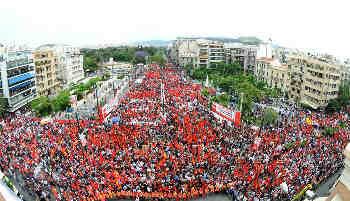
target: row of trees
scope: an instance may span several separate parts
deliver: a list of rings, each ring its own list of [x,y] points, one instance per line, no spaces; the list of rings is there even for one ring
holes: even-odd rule
[[[41,96],[31,102],[31,107],[34,112],[39,116],[42,117],[50,115],[53,112],[63,111],[70,107],[70,92],[67,90],[63,90],[55,97],[51,99],[50,99],[46,96]]]
[[[162,61],[161,58],[165,50],[164,48],[150,47],[107,47],[109,48],[93,49],[82,49],[81,51],[84,56],[84,67],[85,71],[95,71],[98,69],[99,63],[108,62],[109,58],[113,58],[116,61],[136,63],[146,63],[146,57],[148,56],[152,59],[158,61]],[[139,54],[141,50],[143,53]]]
[[[98,82],[102,80],[102,78],[98,77],[94,78],[91,78],[88,82],[84,83],[81,83],[76,85],[71,88],[72,94],[77,96],[77,100],[81,100],[83,97],[85,92],[86,93],[90,93],[95,87],[97,83]]]
[[[99,81],[103,81],[108,79],[109,75],[106,74],[102,77],[100,77],[92,78],[88,81],[85,83],[81,83],[71,87],[69,90],[64,90],[60,92],[57,96],[51,99],[45,96],[38,97],[38,98],[32,101],[31,106],[32,110],[39,116],[45,116],[49,115],[54,112],[63,111],[70,107],[70,94],[75,95],[77,96],[77,100],[81,100],[84,97],[85,93],[90,93],[96,86],[96,85]]]
[[[242,104],[242,110],[243,118],[247,118],[251,115],[253,104],[254,102],[258,102],[266,98],[270,97],[275,98],[281,96],[280,90],[273,88],[269,88],[266,83],[256,80],[254,76],[249,74],[244,73],[242,68],[239,63],[226,64],[224,63],[219,63],[214,66],[216,67],[209,68],[203,67],[199,68],[195,68],[191,65],[187,65],[185,68],[191,78],[204,82],[207,76],[212,81],[213,85],[228,94],[229,100],[227,101],[231,101],[232,95],[239,98],[237,103],[240,105]]]

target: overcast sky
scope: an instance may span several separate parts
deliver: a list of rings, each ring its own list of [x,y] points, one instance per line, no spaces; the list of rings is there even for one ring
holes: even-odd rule
[[[75,45],[128,42],[138,40],[161,39],[173,39],[179,36],[224,36],[228,37],[245,36],[255,36],[265,39],[271,37],[274,42],[284,46],[300,48],[312,48],[342,56],[350,56],[350,3],[346,0],[243,0],[239,1],[233,0],[30,0],[2,0],[0,4],[0,41],[7,42],[25,43],[34,46],[46,43],[65,43]]]

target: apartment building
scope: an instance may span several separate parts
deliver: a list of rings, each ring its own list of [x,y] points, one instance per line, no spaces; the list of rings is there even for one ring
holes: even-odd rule
[[[178,38],[172,45],[169,49],[169,53],[171,61],[181,66],[185,66],[188,64],[192,64],[196,67],[210,67],[214,66],[219,63],[225,61],[225,54],[223,46],[223,43],[216,41],[207,40],[196,38]]]
[[[105,67],[112,77],[128,76],[128,75],[132,74],[133,71],[136,70],[136,66],[132,65],[131,63],[123,62],[117,62],[112,58],[110,58],[108,62],[104,63],[103,66]],[[143,65],[141,64],[136,65],[140,67],[142,66],[143,68]]]
[[[60,83],[62,88],[66,88],[73,84],[74,84],[83,79],[84,79],[83,60],[83,56],[80,52],[79,48],[74,47],[67,45],[63,45],[47,44],[49,45],[44,45],[38,48],[39,52],[41,50],[52,50],[57,57],[58,61],[56,71],[56,76]]]
[[[197,64],[198,54],[198,46],[197,39],[193,38],[178,38],[173,44],[170,48],[170,58],[173,63],[181,66],[185,66],[188,64]]]
[[[288,68],[290,72],[290,80],[289,97],[294,100],[308,105],[314,108],[323,108],[327,106],[329,100],[333,99],[337,97],[340,83],[340,69],[339,65],[335,64],[332,60],[326,57],[301,54],[295,54],[289,56],[288,61]]]
[[[346,82],[350,81],[350,59],[346,60],[343,64],[340,65],[341,77],[341,82]]]
[[[34,65],[33,55],[31,50],[25,47],[6,47],[0,44],[0,71],[1,75],[0,90],[0,96],[6,98],[8,102],[8,108],[9,112],[13,112],[19,109],[32,101],[36,96],[35,72]]]
[[[281,89],[282,92],[288,93],[289,86],[290,82],[290,73],[287,65],[285,64],[281,64],[278,59],[267,58],[263,57],[265,58],[258,58],[256,62],[257,62],[256,67],[254,74],[257,80],[265,82],[269,87]]]
[[[249,72],[254,73],[256,64],[257,48],[256,46],[249,45],[245,45],[238,43],[226,43],[225,45],[224,43],[225,55],[225,59],[226,63],[232,63],[237,62],[241,65],[244,70],[244,72]]]
[[[43,50],[38,50],[34,51],[34,60],[35,64],[36,80],[37,92],[38,96],[46,96],[55,95],[60,89],[60,83],[57,78],[57,74],[56,70],[58,67],[58,58],[54,51],[49,49],[45,50],[41,49]]]
[[[224,44],[220,42],[207,40],[202,40],[200,39],[196,42],[198,42],[198,61],[197,66],[200,67],[207,67],[207,68],[211,67],[215,67],[216,64],[220,63],[225,62],[225,55],[223,46]]]

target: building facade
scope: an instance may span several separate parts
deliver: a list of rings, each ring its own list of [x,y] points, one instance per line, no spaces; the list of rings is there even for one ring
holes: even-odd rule
[[[265,82],[269,87],[274,88],[280,89],[283,93],[288,93],[290,82],[290,73],[288,68],[286,64],[281,64],[278,59],[264,58],[258,58],[257,61],[256,68],[254,72],[254,74],[257,80]]]
[[[214,67],[219,63],[225,62],[224,44],[220,42],[216,41],[198,39],[197,41],[198,45],[198,52],[197,67],[205,67],[209,68],[210,67]]]
[[[225,62],[224,44],[220,42],[216,41],[200,39],[196,38],[178,38],[172,45],[169,49],[170,60],[174,63],[181,66],[185,66],[192,63],[194,67],[208,67],[206,68],[212,67],[221,62]]]
[[[178,38],[173,44],[170,48],[170,55],[171,61],[175,64],[182,66],[186,66],[188,64],[194,64],[194,66],[197,62],[198,56],[198,46],[197,39],[189,38]]]
[[[0,69],[1,75],[0,96],[6,98],[8,102],[8,109],[11,113],[17,110],[31,102],[36,96],[36,92],[35,71],[33,55],[31,50],[27,48],[19,47],[6,47],[0,44]]]
[[[56,71],[57,79],[58,79],[60,83],[62,88],[66,88],[73,84],[74,84],[84,79],[83,60],[83,56],[80,52],[79,48],[74,47],[66,45],[61,45],[47,44],[49,45],[44,45],[38,48],[39,52],[41,50],[52,50],[57,57],[58,61]]]
[[[348,60],[344,62],[344,63],[340,65],[341,77],[341,82],[349,82],[350,80],[350,59],[348,59]]]
[[[104,65],[112,77],[130,76],[132,73],[136,68],[135,66],[130,63],[124,62],[116,62],[112,59],[114,58],[110,58],[108,62],[104,63]],[[141,65],[140,63],[139,65]]]
[[[327,106],[329,100],[333,99],[337,97],[340,83],[340,67],[332,61],[328,59],[323,57],[301,54],[291,55],[288,59],[288,68],[290,72],[291,79],[289,92],[290,98],[301,103],[307,104],[313,108],[323,108]]]
[[[237,62],[241,65],[245,72],[249,72],[254,73],[256,64],[257,48],[256,46],[247,45],[239,44],[229,43],[224,45],[225,53],[225,57],[226,63],[232,63]]]
[[[52,50],[36,50],[34,53],[35,70],[36,74],[36,80],[37,92],[38,96],[46,96],[55,95],[60,89],[60,83],[57,78],[57,74],[56,70],[58,66],[58,58],[54,51]]]

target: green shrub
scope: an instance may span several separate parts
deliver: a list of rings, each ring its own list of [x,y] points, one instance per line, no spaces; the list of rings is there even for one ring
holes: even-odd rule
[[[288,150],[292,149],[295,145],[295,142],[289,142],[285,144],[284,147]]]

